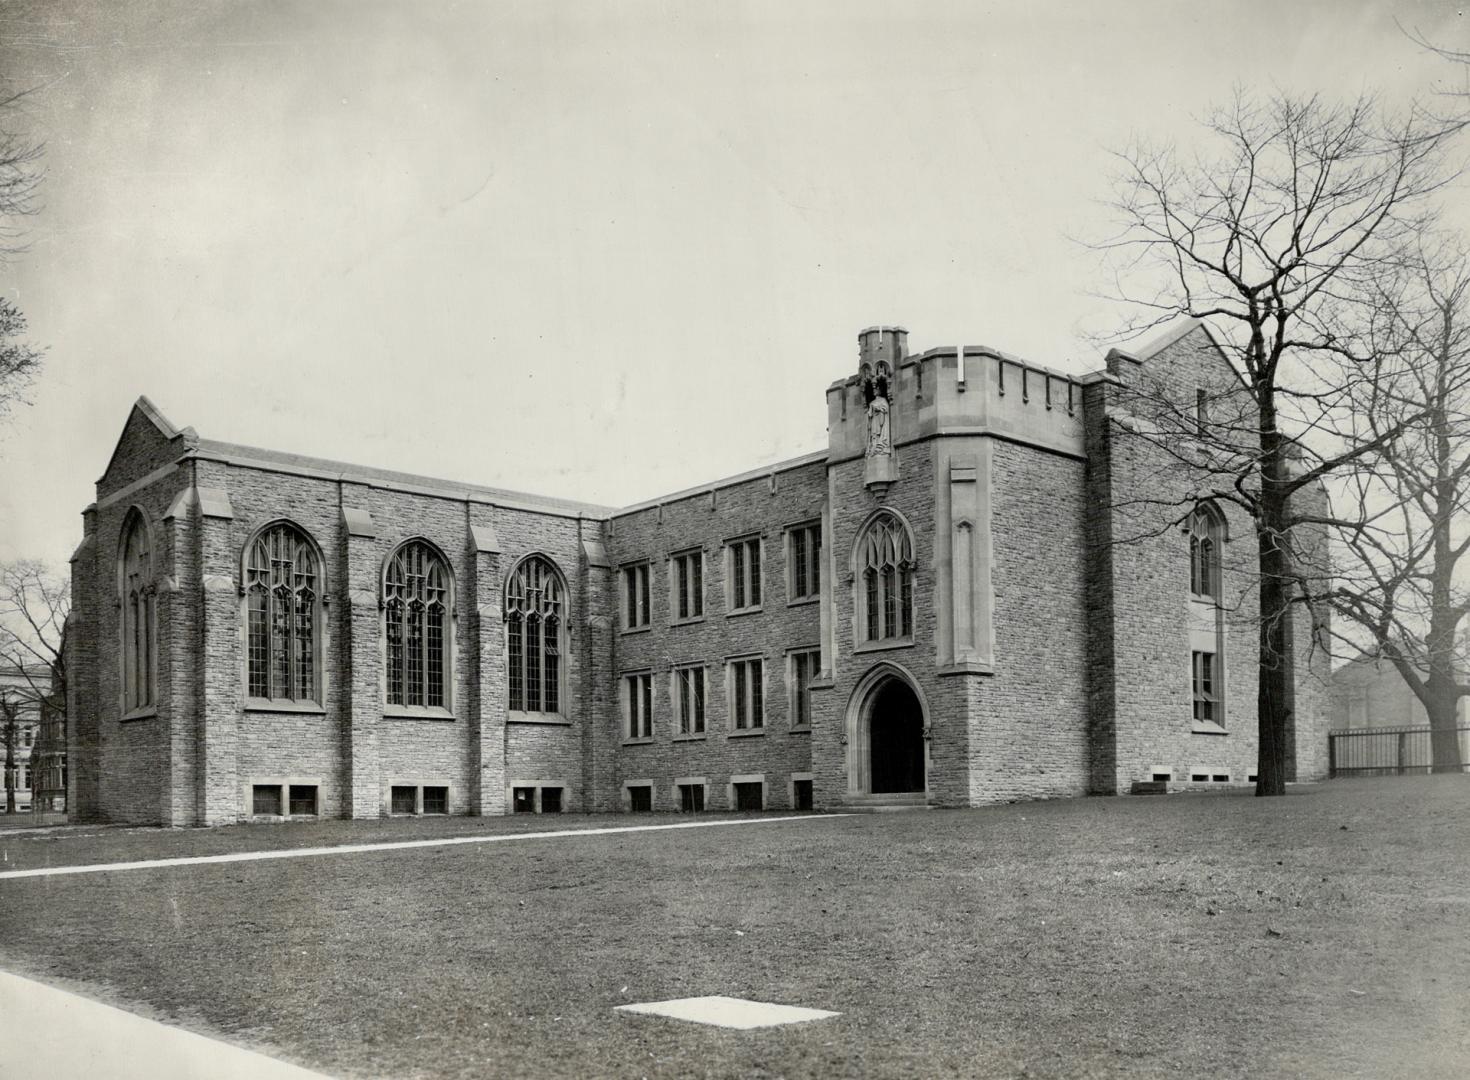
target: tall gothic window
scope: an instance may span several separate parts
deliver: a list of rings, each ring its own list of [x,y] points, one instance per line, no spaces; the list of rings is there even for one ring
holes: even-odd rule
[[[281,521],[260,531],[246,552],[243,581],[246,612],[248,697],[261,701],[321,702],[319,668],[322,588],[320,562],[315,549],[304,533],[294,526]]]
[[[141,513],[134,510],[124,525],[121,552],[122,641],[121,645],[123,702],[124,712],[128,713],[155,705],[155,672],[156,612],[154,567],[149,529]]]
[[[390,706],[449,709],[452,696],[450,689],[451,669],[449,650],[451,646],[451,576],[447,564],[439,552],[425,541],[413,540],[400,547],[389,560],[385,572],[383,591],[386,653],[386,703]]]
[[[521,562],[507,583],[505,603],[508,655],[508,709],[515,712],[556,713],[561,710],[565,617],[564,585],[557,567],[543,556],[533,556]]]
[[[913,582],[915,566],[912,538],[902,521],[894,514],[884,511],[873,518],[858,541],[856,563],[858,593],[859,625],[863,641],[879,641],[908,638],[913,632]]]
[[[1190,518],[1189,528],[1190,538],[1190,588],[1193,595],[1200,598],[1218,600],[1220,593],[1220,545],[1222,528],[1218,512],[1208,505],[1201,505]]]

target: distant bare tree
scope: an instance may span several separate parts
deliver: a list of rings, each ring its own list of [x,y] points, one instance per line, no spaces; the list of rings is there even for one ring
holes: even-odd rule
[[[1391,662],[1426,709],[1430,721],[1434,771],[1461,771],[1457,726],[1459,699],[1470,694],[1458,632],[1470,609],[1462,563],[1470,567],[1470,356],[1470,255],[1458,241],[1447,239],[1412,250],[1393,274],[1386,271],[1376,284],[1377,304],[1366,326],[1366,345],[1373,355],[1374,378],[1355,385],[1346,419],[1357,426],[1360,439],[1375,443],[1338,482],[1336,505],[1344,519],[1336,531],[1344,557],[1332,599],[1335,610],[1350,619],[1350,643],[1366,634],[1374,651]],[[1385,431],[1398,432],[1392,440],[1376,440]]]
[[[1207,423],[1202,423],[1194,388],[1173,385],[1165,372],[1156,385],[1135,390],[1133,408],[1145,416],[1134,432],[1199,480],[1186,492],[1160,496],[1160,529],[1184,522],[1204,497],[1235,505],[1252,517],[1256,534],[1259,752],[1257,795],[1282,795],[1285,790],[1292,695],[1288,631],[1291,607],[1310,596],[1321,575],[1305,556],[1319,546],[1301,537],[1301,528],[1321,530],[1330,520],[1310,494],[1324,477],[1372,449],[1344,442],[1332,420],[1344,404],[1344,383],[1364,376],[1347,327],[1357,324],[1359,304],[1386,260],[1425,227],[1432,214],[1432,198],[1454,174],[1444,152],[1454,126],[1428,123],[1416,109],[1395,119],[1366,96],[1346,104],[1280,94],[1261,99],[1242,92],[1204,118],[1205,145],[1195,154],[1141,142],[1119,153],[1111,207],[1120,228],[1116,236],[1097,245],[1113,266],[1116,294],[1136,314],[1114,340],[1126,340],[1183,316],[1208,320],[1219,329],[1236,378],[1229,385],[1212,388]]]
[[[70,579],[53,574],[40,561],[26,560],[0,565],[0,666],[18,669],[24,676],[25,685],[16,689],[15,696],[20,701],[38,706],[48,700],[64,703],[67,689],[66,654],[67,617],[70,611]]]

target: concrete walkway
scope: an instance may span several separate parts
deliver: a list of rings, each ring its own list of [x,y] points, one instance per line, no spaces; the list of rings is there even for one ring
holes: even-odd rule
[[[245,1049],[162,1024],[47,985],[0,971],[0,1046],[4,1046],[0,1077],[32,1076],[58,1080],[320,1080],[323,1075]]]

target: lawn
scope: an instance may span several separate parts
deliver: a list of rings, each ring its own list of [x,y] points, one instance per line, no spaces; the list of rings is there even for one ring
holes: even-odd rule
[[[344,1076],[1157,1076],[1462,1077],[1470,1074],[1470,777],[1337,781],[1271,801],[1231,795],[1100,799],[462,846],[0,881],[0,965]],[[255,826],[211,831],[95,830],[0,836],[1,868],[540,828],[547,818]],[[743,1033],[614,1012],[617,1004],[718,993],[842,1012],[840,1019]],[[566,818],[559,826],[631,824],[635,819]]]

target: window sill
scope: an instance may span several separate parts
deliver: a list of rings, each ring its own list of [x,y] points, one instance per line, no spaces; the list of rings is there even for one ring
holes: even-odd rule
[[[765,736],[765,730],[762,726],[755,728],[739,729],[727,731],[727,737],[732,738],[739,738],[761,736]]]
[[[1224,736],[1230,734],[1227,730],[1221,726],[1212,722],[1198,721],[1192,721],[1191,733],[1196,734]]]
[[[706,621],[705,615],[701,614],[700,615],[683,618],[679,618],[673,619],[669,622],[669,626],[680,626],[695,625]]]
[[[747,607],[727,611],[726,617],[729,618],[760,613],[764,610],[762,605]]]
[[[306,702],[289,699],[279,699],[247,698],[244,708],[246,712],[262,712],[295,713],[325,716],[326,711],[323,705],[315,702]]]
[[[810,725],[792,726],[787,733],[791,734],[810,734],[812,730]]]
[[[122,715],[119,722],[128,722],[149,719],[157,718],[157,706],[149,705],[132,710]]]
[[[866,653],[905,648],[910,648],[914,646],[914,640],[912,636],[902,638],[882,639],[874,641],[865,641],[855,645],[853,649],[853,653]]]
[[[820,594],[812,594],[814,595],[803,596],[790,599],[786,602],[788,607],[792,607],[808,605],[816,603],[820,600]]]
[[[708,735],[704,732],[696,732],[698,733],[681,734],[677,734],[672,737],[672,741],[677,742],[686,742],[705,741]]]
[[[624,746],[643,745],[652,745],[654,741],[652,736],[629,738],[624,738],[620,744]]]
[[[411,719],[452,721],[456,718],[450,710],[440,708],[401,706],[384,706],[382,716],[386,719]]]
[[[506,723],[534,724],[564,726],[571,726],[572,720],[559,713],[537,713],[518,711],[510,711],[507,715]]]
[[[621,630],[621,634],[628,635],[650,632],[652,628],[651,622],[637,626],[624,626]]]

